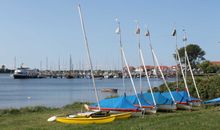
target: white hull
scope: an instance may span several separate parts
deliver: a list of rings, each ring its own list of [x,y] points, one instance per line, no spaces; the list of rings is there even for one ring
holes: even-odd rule
[[[145,108],[144,113],[147,114],[155,114],[157,112],[157,108]]]
[[[181,104],[177,104],[177,108],[179,109],[190,110],[192,109],[192,106],[190,105]]]
[[[194,102],[193,101],[192,106],[199,107],[201,106],[201,102]]]
[[[164,104],[166,105],[160,105],[156,106],[158,107],[158,110],[163,111],[175,111],[177,108],[176,104],[166,104],[168,105]]]

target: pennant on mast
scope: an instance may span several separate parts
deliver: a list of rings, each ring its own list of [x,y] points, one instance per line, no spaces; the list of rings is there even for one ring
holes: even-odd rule
[[[120,34],[120,32],[121,32],[119,27],[117,27],[115,31],[116,34]]]
[[[172,36],[176,36],[176,30],[175,27],[172,33]]]
[[[150,36],[150,33],[148,29],[147,32],[146,31],[145,36]]]
[[[183,38],[183,41],[187,41],[187,37],[185,35]]]
[[[137,34],[140,34],[140,29],[138,25],[135,33]]]

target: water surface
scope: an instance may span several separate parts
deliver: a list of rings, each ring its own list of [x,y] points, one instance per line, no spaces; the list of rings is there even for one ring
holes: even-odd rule
[[[51,78],[41,79],[14,79],[8,74],[0,74],[0,108],[18,108],[28,106],[34,106],[39,105],[53,107],[59,107],[75,102],[94,102],[96,101],[91,79],[64,79],[66,78],[61,79],[59,78],[55,79]],[[98,91],[99,98],[102,99],[112,94],[108,93],[104,93],[100,91],[104,88],[118,88],[118,94],[121,95],[123,94],[125,90],[122,84],[122,79],[103,79],[101,80],[96,80],[96,83]],[[134,93],[129,79],[125,79],[126,92],[128,95]],[[151,79],[152,86],[158,86],[163,83],[162,80],[155,79]],[[145,78],[142,82],[143,90],[144,92],[149,88]],[[138,92],[140,91],[139,79],[134,79],[136,87]],[[173,78],[168,80],[173,81]]]

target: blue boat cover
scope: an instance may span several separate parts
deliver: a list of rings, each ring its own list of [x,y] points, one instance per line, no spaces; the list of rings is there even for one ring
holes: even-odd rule
[[[165,97],[159,92],[157,92],[153,93],[157,106],[158,105],[173,104],[173,101],[172,100]],[[152,95],[151,93],[143,93],[143,95],[146,99],[148,101],[153,104],[153,100]]]
[[[183,97],[189,100],[192,99],[190,100],[200,100],[197,98],[193,98],[195,97],[190,96],[190,99],[188,98],[188,95],[186,91],[178,91],[179,94],[183,96]]]
[[[189,102],[189,99],[187,95],[186,96],[182,96],[179,92],[175,91],[171,91],[171,95],[172,94],[175,101],[178,102]],[[162,92],[164,93],[160,93],[167,98],[172,100],[172,98],[169,92]]]
[[[106,108],[119,109],[137,109],[139,108],[135,106],[129,102],[126,98],[126,96],[122,96],[120,97],[114,98],[104,99],[100,101],[99,101],[101,109],[102,108]],[[96,102],[95,104],[90,105],[93,107],[97,107],[98,106]]]
[[[205,104],[216,104],[220,103],[220,97],[218,98],[213,99],[203,102]]]
[[[149,102],[147,101],[143,95],[144,94],[138,94],[138,97],[142,106],[147,106],[145,107],[150,106],[154,106]],[[138,100],[136,96],[137,95],[132,95],[130,96],[126,96],[126,99],[131,103],[135,105],[139,105]]]

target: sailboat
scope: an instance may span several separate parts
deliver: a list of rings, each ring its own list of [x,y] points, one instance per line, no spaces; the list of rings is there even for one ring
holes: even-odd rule
[[[155,69],[158,68],[164,83],[168,91],[169,98],[167,97],[163,97],[165,96],[161,95],[161,93],[154,94],[154,96],[157,96],[156,103],[159,111],[160,110],[176,110],[177,108],[176,104],[176,100],[170,90],[170,88],[169,88],[163,73],[159,64],[158,59],[154,50],[151,43],[151,37],[150,32],[147,28],[147,32],[145,34],[146,37],[148,37],[150,49],[151,51],[151,53],[153,57],[154,65],[156,62],[157,67],[155,67]],[[149,98],[151,98],[146,94],[144,95]],[[163,100],[167,102],[161,102],[161,100],[163,101]],[[158,99],[160,98],[161,98],[163,99]]]
[[[125,92],[123,96],[117,98],[105,99],[100,101],[100,109],[103,110],[108,110],[112,112],[118,112],[116,111],[122,112],[120,111],[127,112],[132,112],[133,115],[139,115],[143,113],[145,113],[146,108],[142,108],[142,103],[144,102],[141,102],[137,93],[136,88],[134,84],[133,78],[132,78],[130,70],[126,59],[124,51],[121,40],[121,34],[120,23],[117,19],[118,26],[116,30],[116,34],[119,34],[119,38],[120,48],[122,63],[122,69],[123,67],[123,63],[125,63],[126,68],[128,72],[129,76],[133,89],[135,93],[135,95],[130,97],[134,98],[134,100],[131,100],[136,102],[131,102],[130,98],[126,95],[126,93]],[[88,107],[90,109],[96,109],[98,108],[98,104],[95,104]],[[145,103],[144,106],[146,107],[148,106],[152,106],[148,103]],[[123,85],[125,89],[124,82],[124,77],[123,79]]]
[[[108,123],[114,121],[116,116],[113,116],[109,114],[106,112],[102,112],[100,109],[99,99],[98,96],[95,82],[94,78],[92,62],[91,60],[89,48],[86,34],[85,30],[84,23],[81,12],[81,8],[79,4],[78,7],[78,9],[80,17],[81,24],[84,37],[86,49],[87,50],[87,54],[89,61],[90,65],[90,69],[93,83],[93,85],[95,92],[96,99],[99,107],[99,111],[95,112],[90,112],[80,113],[75,115],[59,117],[52,117],[47,120],[50,121],[56,120],[58,122],[73,124],[89,124],[98,123],[96,124],[104,123]]]
[[[149,76],[147,72],[146,66],[145,64],[143,55],[141,47],[140,38],[141,31],[138,23],[137,26],[137,27],[135,32],[137,36],[138,42],[138,50],[140,61],[143,66],[145,74],[145,75],[147,78],[147,82],[150,89],[151,94],[153,101],[154,102],[149,102],[145,99],[147,98],[143,96],[142,89],[142,72],[140,69],[139,73],[140,71],[140,94],[138,94],[138,98],[140,99],[142,106],[142,108],[145,108],[145,111],[148,113],[156,113],[157,110],[156,103],[153,93],[151,84],[149,78]],[[132,101],[135,103],[134,101],[136,100]]]
[[[172,91],[172,93],[177,103],[177,108],[180,109],[184,109],[188,110],[192,109],[191,102],[190,104],[191,100],[188,87],[186,80],[185,73],[184,75],[182,64],[180,60],[180,56],[178,51],[177,38],[177,33],[175,27],[172,33],[172,36],[175,36],[176,40],[176,61],[177,65],[179,63],[180,68],[182,76],[183,74],[183,79],[185,87],[187,94],[188,95],[181,95],[179,92],[179,91]],[[164,91],[163,95],[168,98],[169,98],[169,95],[165,92]],[[178,75],[177,77],[177,88],[178,86]],[[177,72],[176,74],[178,74]],[[178,90],[178,88],[176,89]]]
[[[186,49],[187,43],[187,39],[185,29],[184,31],[185,35],[183,40],[185,44],[184,47],[185,54],[185,58],[188,64],[190,72],[193,82],[195,88],[198,98],[190,97],[188,98],[191,99],[192,105],[193,106],[201,106],[201,101],[202,101],[200,97],[199,93],[195,80],[191,65],[189,59],[188,54]],[[182,92],[182,96],[184,96],[184,94],[186,93]]]
[[[72,56],[70,54],[69,65],[69,72],[64,76],[68,79],[70,79],[74,78],[73,73],[73,67],[72,60]]]

